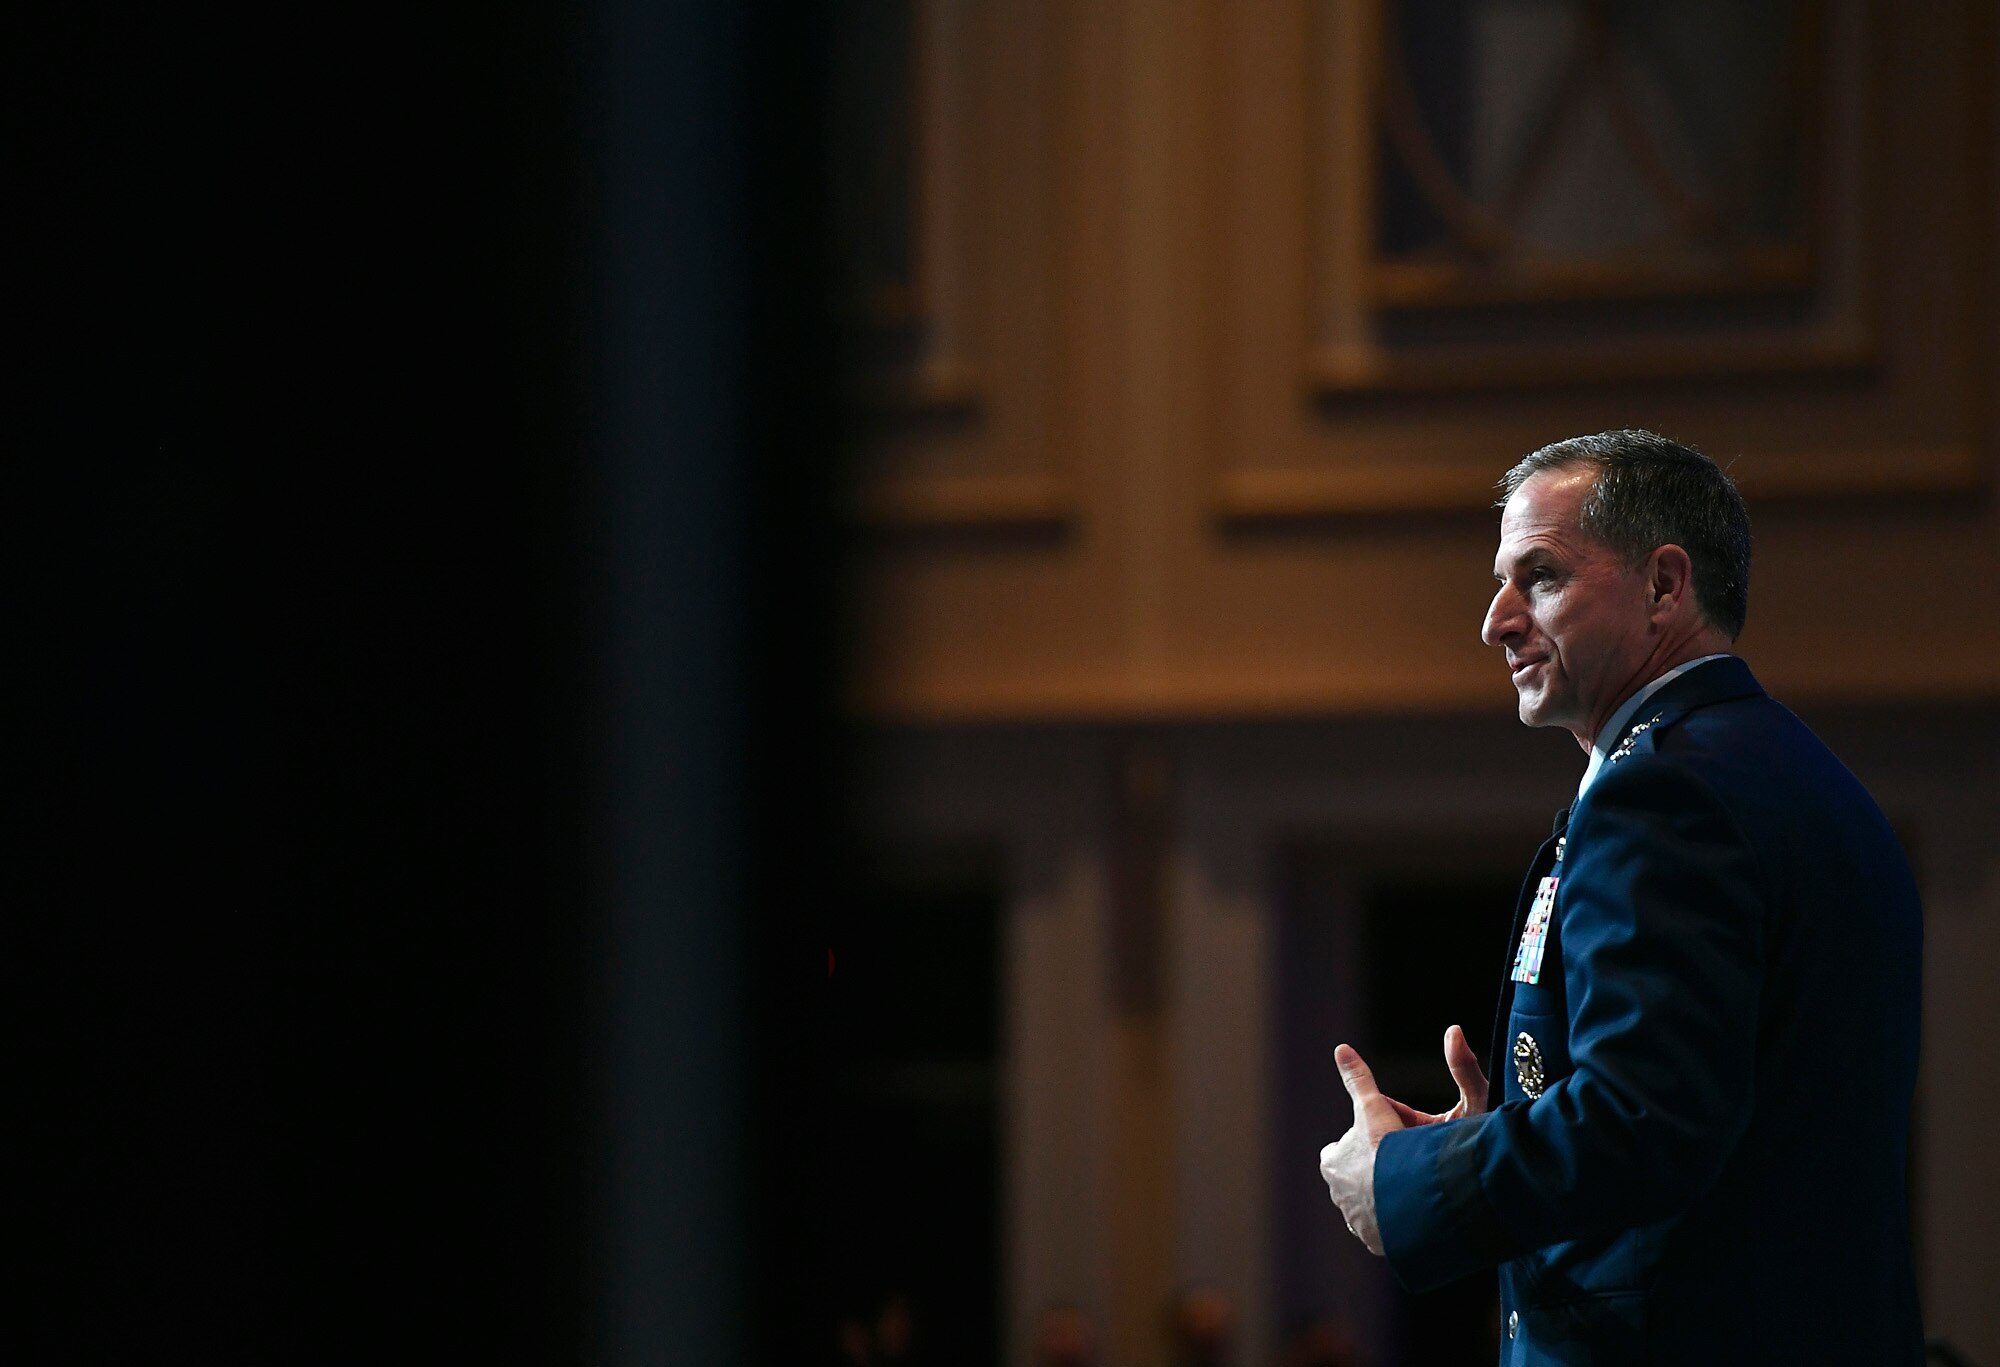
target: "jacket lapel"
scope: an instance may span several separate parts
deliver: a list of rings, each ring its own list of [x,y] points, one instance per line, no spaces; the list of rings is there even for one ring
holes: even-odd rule
[[[1490,1104],[1501,1075],[1500,1070],[1508,1059],[1506,1033],[1515,987],[1511,975],[1516,947],[1525,929],[1525,922],[1540,882],[1555,865],[1557,844],[1566,833],[1572,808],[1566,806],[1556,817],[1551,834],[1538,849],[1519,894],[1503,954],[1498,1006],[1492,1027],[1487,1062]]]

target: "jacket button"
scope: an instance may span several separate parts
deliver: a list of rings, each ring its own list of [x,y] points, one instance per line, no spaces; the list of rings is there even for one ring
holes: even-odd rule
[[[1518,1336],[1519,1312],[1510,1312],[1508,1319],[1508,1336],[1510,1340],[1514,1339]]]

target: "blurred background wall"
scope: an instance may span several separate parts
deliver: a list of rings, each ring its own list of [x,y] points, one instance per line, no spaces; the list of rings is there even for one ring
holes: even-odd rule
[[[1048,1306],[1083,1307],[1110,1363],[1164,1363],[1188,1352],[1162,1318],[1177,1289],[1214,1288],[1233,1308],[1235,1361],[1261,1364],[1331,1321],[1365,1362],[1479,1361],[1489,1349],[1490,1284],[1408,1298],[1340,1232],[1313,1160],[1348,1124],[1330,1050],[1354,1040],[1391,1087],[1448,1104],[1437,1041],[1447,1023],[1489,1020],[1497,928],[1528,850],[1572,791],[1581,761],[1563,736],[1521,731],[1496,655],[1477,641],[1495,536],[1492,481],[1520,455],[1562,435],[1638,425],[1699,445],[1736,474],[1757,526],[1753,606],[1741,653],[1862,775],[1904,835],[1927,896],[1926,1043],[1911,1167],[1916,1245],[1930,1327],[1983,1361],[2000,1361],[2000,1179],[1981,1138],[1995,1122],[1986,1004],[2000,961],[2000,781],[1996,348],[1996,18],[1982,3],[1631,6],[1535,0],[1091,4],[919,0],[843,6],[833,68],[837,235],[847,267],[856,552],[849,682],[880,892],[858,891],[828,999],[831,1020],[870,1019],[826,1076],[874,1143],[968,1174],[955,1184],[877,1174],[867,1197],[909,1224],[847,1212],[842,1248],[872,1259],[849,1313],[890,1289],[936,1304],[933,1343],[996,1317],[995,1362],[1029,1361]],[[932,1033],[939,980],[988,1018],[982,1035]],[[997,1298],[968,1322],[962,1280],[976,1266]]]

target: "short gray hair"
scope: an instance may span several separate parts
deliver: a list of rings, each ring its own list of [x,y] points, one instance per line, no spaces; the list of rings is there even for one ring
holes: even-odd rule
[[[1499,480],[1503,505],[1529,478],[1541,473],[1585,466],[1598,474],[1579,511],[1578,528],[1635,565],[1661,545],[1676,544],[1688,552],[1692,563],[1696,602],[1708,620],[1734,640],[1746,621],[1752,542],[1747,508],[1731,477],[1702,452],[1648,431],[1627,429],[1569,438],[1543,447],[1522,459]]]

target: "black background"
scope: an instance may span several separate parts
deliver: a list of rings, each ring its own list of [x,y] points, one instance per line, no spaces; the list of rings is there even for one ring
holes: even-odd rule
[[[801,1257],[807,1217],[751,1180],[812,1121],[816,1085],[805,1032],[824,982],[822,908],[805,871],[835,863],[840,739],[831,720],[839,550],[828,514],[838,477],[814,136],[823,38],[810,24],[729,5],[595,6],[564,15],[505,5],[245,10],[54,8],[9,33],[14,375],[9,462],[15,719],[9,867],[16,1138],[27,1141],[19,1241],[30,1265],[23,1360],[577,1360],[622,1342],[696,1359],[725,1344],[798,1360],[777,1300]],[[716,1005],[713,1033],[680,1043],[720,1062],[720,1083],[681,1097],[665,1062],[635,1125],[680,1135],[688,1106],[742,1159],[713,1199],[745,1237],[724,1250],[675,1237],[642,1269],[660,1304],[637,1332],[604,1307],[623,1255],[601,1231],[616,1182],[606,1163],[607,977],[626,948],[607,906],[604,829],[658,821],[724,878],[679,880],[673,842],[652,872],[666,964],[658,989]],[[636,650],[652,666],[660,733],[616,754],[610,689]],[[621,373],[665,373],[660,441],[638,462],[621,457]],[[660,612],[635,646],[619,566],[652,564]],[[720,1257],[732,1304],[687,1309],[674,1285]],[[669,1183],[709,1180],[668,1144]],[[619,766],[656,778],[636,796]],[[650,166],[645,196],[623,173]]]

